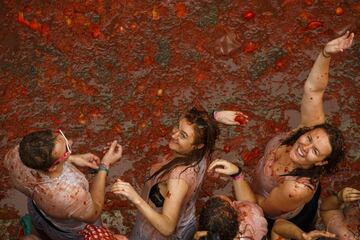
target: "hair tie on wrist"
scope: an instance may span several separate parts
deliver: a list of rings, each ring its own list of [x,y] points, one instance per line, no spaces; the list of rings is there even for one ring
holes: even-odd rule
[[[326,55],[325,50],[323,47],[322,53],[323,57],[328,58],[332,57],[330,56],[332,55]]]
[[[238,171],[234,174],[230,175],[230,178],[231,176],[233,180],[239,180],[244,178],[244,175],[241,168],[239,167],[238,166]]]

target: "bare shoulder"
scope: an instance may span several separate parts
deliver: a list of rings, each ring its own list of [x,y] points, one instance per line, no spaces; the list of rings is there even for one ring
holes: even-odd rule
[[[295,201],[303,201],[308,202],[312,197],[314,193],[315,189],[307,182],[306,181],[286,180],[278,186],[282,193],[283,192],[284,197],[291,199]]]

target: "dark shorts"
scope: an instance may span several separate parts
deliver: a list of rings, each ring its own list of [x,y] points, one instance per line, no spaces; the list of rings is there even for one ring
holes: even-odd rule
[[[313,230],[314,226],[314,222],[317,212],[318,206],[318,202],[320,195],[321,191],[321,187],[319,184],[313,197],[309,202],[305,204],[303,208],[296,216],[292,218],[287,220],[293,223],[306,232]],[[268,224],[268,233],[271,233],[271,230],[274,224],[275,220],[267,218],[266,217]]]
[[[32,219],[32,222],[34,227],[39,234],[41,239],[63,240],[65,240],[82,239],[81,235],[76,232],[71,232],[65,231],[61,229],[56,226],[51,222],[41,213],[37,207],[30,198],[27,203],[29,213]]]

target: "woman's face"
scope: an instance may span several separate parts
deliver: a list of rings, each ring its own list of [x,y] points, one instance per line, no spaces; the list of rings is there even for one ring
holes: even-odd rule
[[[323,160],[331,154],[332,148],[327,134],[324,129],[318,128],[306,133],[299,137],[299,139],[295,142],[290,151],[290,157],[292,161],[296,163],[305,167],[319,166],[327,164],[327,162]]]
[[[193,124],[191,124],[184,118],[182,119],[181,119],[178,126],[173,129],[170,142],[169,143],[169,148],[177,153],[181,155],[185,155],[188,154],[196,148],[197,147],[193,144],[195,140],[195,133],[194,129]]]

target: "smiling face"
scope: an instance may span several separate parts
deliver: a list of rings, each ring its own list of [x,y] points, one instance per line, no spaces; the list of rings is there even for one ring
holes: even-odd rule
[[[177,153],[181,155],[187,155],[196,148],[195,144],[194,146],[195,138],[194,124],[189,123],[185,118],[182,118],[179,123],[179,126],[174,128],[172,132],[171,139],[169,143],[169,148]]]
[[[306,168],[308,167],[325,165],[327,163],[324,159],[331,154],[332,148],[327,133],[322,128],[318,128],[305,133],[299,137],[292,147],[289,154],[292,161]]]

